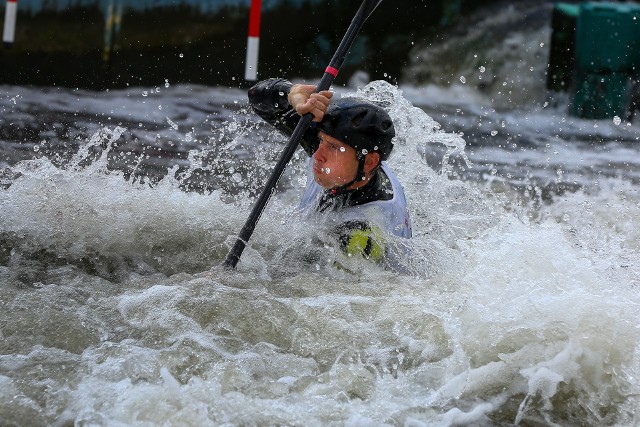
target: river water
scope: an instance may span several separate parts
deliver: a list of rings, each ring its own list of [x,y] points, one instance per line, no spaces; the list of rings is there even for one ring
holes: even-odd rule
[[[358,89],[358,94],[386,103],[399,132],[390,164],[404,185],[415,231],[402,274],[343,256],[321,226],[304,222],[293,213],[305,184],[306,159],[300,151],[288,167],[237,267],[233,272],[220,266],[280,153],[284,140],[249,111],[243,90],[172,84],[97,92],[56,88],[0,87],[0,426],[306,425],[387,426],[511,425],[637,425],[640,421],[640,231],[640,124],[617,119],[585,120],[569,117],[562,103],[531,102],[506,108],[492,95],[475,89],[469,75],[452,86],[395,87],[380,81]],[[357,89],[336,88],[336,96],[347,96]]]
[[[399,274],[342,256],[320,227],[303,223],[293,212],[304,185],[306,158],[296,155],[234,272],[219,267],[278,156],[283,139],[248,112],[244,91],[171,84],[98,93],[70,89],[2,87],[2,170],[0,215],[0,415],[1,425],[505,425],[637,425],[640,364],[639,285],[640,281],[638,124],[572,119],[560,108],[497,111],[465,88],[400,88],[376,81],[358,92],[387,103],[399,132],[391,163],[405,187],[415,231],[406,272]],[[338,89],[336,96],[348,95],[349,89]]]

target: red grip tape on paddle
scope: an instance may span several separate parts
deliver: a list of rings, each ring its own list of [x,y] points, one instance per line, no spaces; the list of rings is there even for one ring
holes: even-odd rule
[[[325,72],[330,74],[334,76],[334,78],[337,77],[339,70],[333,67],[329,66],[326,67]]]

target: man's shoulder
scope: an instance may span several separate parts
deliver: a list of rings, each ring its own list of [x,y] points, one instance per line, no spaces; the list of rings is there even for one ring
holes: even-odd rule
[[[248,90],[248,96],[250,104],[255,111],[265,112],[286,111],[288,105],[287,96],[293,83],[281,78],[271,78],[257,83]]]

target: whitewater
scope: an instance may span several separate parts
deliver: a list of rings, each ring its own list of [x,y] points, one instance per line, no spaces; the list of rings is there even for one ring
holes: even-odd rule
[[[97,93],[58,89],[3,88],[3,128],[45,126],[52,135],[31,144],[4,142],[5,161],[0,192],[1,294],[0,418],[3,425],[501,425],[521,423],[572,425],[627,425],[637,423],[639,358],[638,167],[633,155],[638,125],[567,118],[562,111],[492,112],[497,131],[520,135],[520,140],[494,137],[497,143],[467,147],[463,134],[446,130],[406,97],[416,98],[419,90],[375,82],[356,91],[343,88],[336,97],[354,92],[387,104],[399,132],[391,163],[405,187],[415,230],[408,273],[399,275],[341,255],[322,231],[302,222],[293,214],[305,182],[306,159],[301,152],[289,166],[235,272],[220,266],[282,146],[283,138],[258,120],[247,107],[243,91],[178,85]],[[456,120],[483,121],[489,116],[461,112]],[[566,121],[566,136],[555,134]],[[84,111],[88,118],[75,118],[75,111]]]
[[[639,122],[621,119],[589,120],[570,117],[562,103],[534,102],[507,107],[471,83],[483,73],[475,65],[452,73],[451,85],[395,86],[380,80],[354,87],[335,87],[336,97],[358,95],[385,104],[398,130],[390,164],[404,185],[415,232],[402,274],[344,256],[322,227],[304,222],[294,214],[306,181],[306,156],[299,150],[281,180],[235,271],[220,266],[287,141],[250,111],[244,90],[160,82],[157,86],[93,92],[76,89],[0,86],[0,426],[159,426],[298,425],[302,426],[603,425],[627,426],[640,424],[640,193]],[[504,79],[506,88],[522,89],[523,82]]]

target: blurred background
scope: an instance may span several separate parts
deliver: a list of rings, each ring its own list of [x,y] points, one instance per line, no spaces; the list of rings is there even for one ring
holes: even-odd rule
[[[0,84],[52,86],[89,89],[123,88],[171,83],[189,83],[244,88],[257,79],[277,76],[317,79],[332,56],[360,1],[280,0],[3,0],[5,12],[4,48],[0,50]],[[462,83],[489,97],[497,108],[566,104],[574,117],[631,119],[640,102],[640,4],[635,1],[469,0],[411,0],[399,2],[383,1],[363,28],[344,64],[336,84],[355,87],[371,80],[385,80],[393,84],[452,86],[464,75]],[[259,48],[255,79],[245,73],[251,4],[260,4],[259,22],[253,27]],[[502,86],[507,82],[513,86],[507,93]]]
[[[244,82],[244,66],[249,20],[250,0],[18,0],[14,42],[0,51],[0,84],[61,86],[98,89],[153,84],[164,81],[198,83],[211,85],[242,86]],[[384,79],[393,82],[421,83],[442,77],[471,50],[491,46],[514,30],[523,31],[523,26],[542,30],[550,25],[552,1],[546,0],[407,0],[401,2],[384,0],[362,30],[342,71],[342,82],[357,70],[366,69],[371,79]],[[325,67],[359,5],[360,1],[263,0],[260,39],[259,78],[284,75],[315,78]],[[464,41],[437,58],[437,68],[420,66],[419,52],[470,31],[469,16],[481,14],[488,17],[515,9],[527,11],[518,18],[519,23],[504,23],[489,29],[480,39]]]

